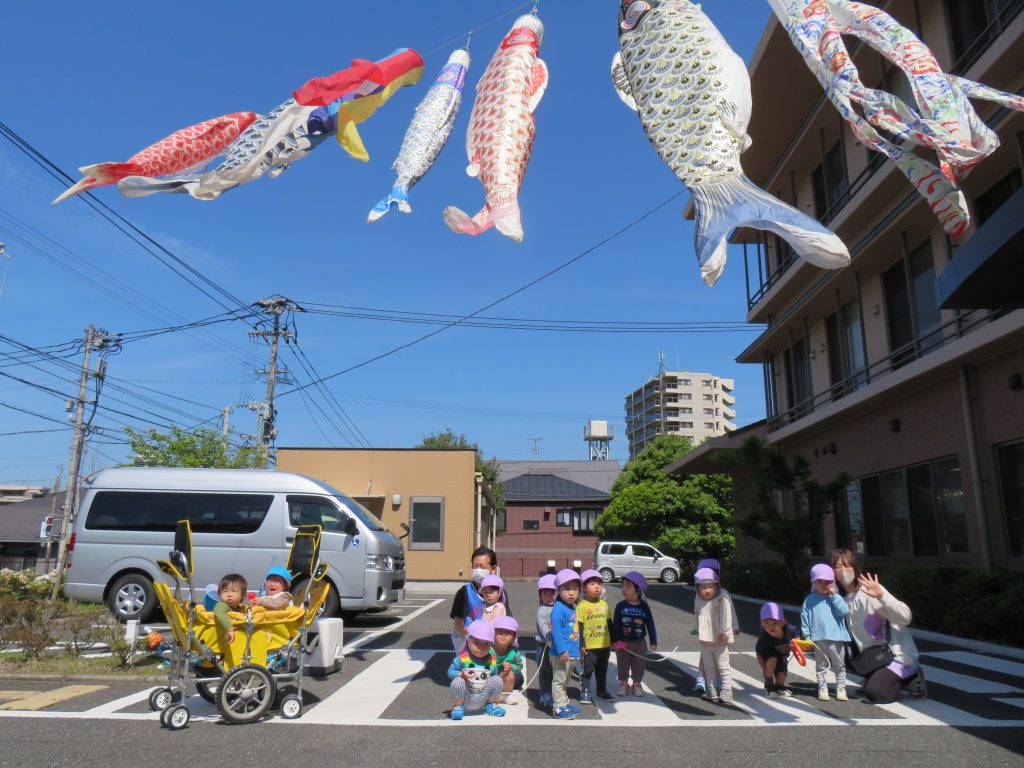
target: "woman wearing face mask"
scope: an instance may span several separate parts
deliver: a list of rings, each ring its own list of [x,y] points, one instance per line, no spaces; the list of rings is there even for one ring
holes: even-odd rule
[[[493,549],[481,546],[474,550],[471,556],[471,580],[458,590],[453,601],[450,616],[454,622],[451,637],[454,649],[458,652],[465,642],[469,626],[473,621],[482,618],[486,604],[480,593],[480,585],[484,578],[497,572],[497,556]],[[501,598],[508,616],[513,615],[507,600],[507,596],[503,589]]]
[[[880,583],[876,575],[862,573],[852,552],[847,549],[834,549],[831,554],[831,561],[839,591],[845,599],[850,609],[847,624],[856,652],[888,643],[893,653],[892,662],[866,675],[863,681],[863,692],[867,699],[876,704],[892,703],[898,699],[904,687],[913,698],[926,697],[924,678],[920,667],[918,650],[909,630],[912,615],[908,606],[891,595]]]

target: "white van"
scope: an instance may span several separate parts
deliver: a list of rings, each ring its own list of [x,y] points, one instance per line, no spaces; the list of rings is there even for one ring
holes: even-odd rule
[[[194,554],[194,585],[197,591],[234,571],[246,577],[252,590],[258,590],[269,567],[284,566],[298,524],[320,524],[323,530],[320,553],[331,584],[324,615],[383,607],[401,600],[405,582],[405,556],[401,543],[374,514],[326,483],[294,473],[260,470],[191,469],[126,467],[102,470],[88,480],[81,508],[72,531],[64,596],[88,602],[106,602],[117,618],[145,620],[156,606],[153,581],[162,577],[154,561],[168,558],[177,520],[188,519],[192,527]]]

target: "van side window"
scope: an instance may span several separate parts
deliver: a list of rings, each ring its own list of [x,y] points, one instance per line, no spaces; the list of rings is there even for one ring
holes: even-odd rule
[[[349,516],[335,505],[319,497],[288,495],[287,499],[290,525],[295,527],[312,524],[321,526],[324,531],[342,533]]]
[[[607,546],[606,554],[613,555],[624,555],[626,552],[626,545],[618,544],[612,544]]]
[[[653,558],[657,556],[657,552],[651,547],[639,545],[633,545],[633,552],[634,556],[649,557]]]
[[[91,530],[172,532],[178,520],[189,519],[193,533],[223,533],[246,534],[255,532],[260,526],[274,500],[272,495],[114,491],[100,491],[94,495],[86,520],[86,528]]]

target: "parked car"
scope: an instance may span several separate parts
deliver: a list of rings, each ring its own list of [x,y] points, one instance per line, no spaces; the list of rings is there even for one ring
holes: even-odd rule
[[[595,551],[594,568],[600,572],[604,582],[610,582],[630,571],[636,571],[649,579],[657,579],[664,583],[674,583],[680,579],[682,571],[679,561],[664,554],[648,543],[613,541],[602,541],[597,544]]]
[[[301,475],[279,471],[126,467],[102,470],[90,479],[69,545],[68,568],[64,591],[66,597],[89,602],[106,602],[118,620],[147,619],[156,606],[153,582],[162,578],[155,561],[168,556],[177,521],[188,518],[192,528],[195,564],[194,586],[199,590],[230,572],[240,573],[257,586],[270,566],[283,565],[299,524],[322,525],[320,552],[331,587],[324,609],[326,616],[342,611],[366,611],[400,602],[405,584],[405,559],[402,544],[379,519],[355,501],[325,483]]]

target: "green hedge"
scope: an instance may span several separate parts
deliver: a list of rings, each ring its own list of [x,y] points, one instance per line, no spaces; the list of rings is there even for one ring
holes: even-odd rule
[[[1024,580],[1018,572],[1004,570],[984,571],[962,567],[889,566],[878,574],[884,587],[912,609],[914,627],[967,638],[1024,647],[1024,623],[1019,618],[1024,615]],[[723,583],[734,594],[800,605],[810,590],[804,578],[793,580],[780,562],[740,566],[725,566]]]

